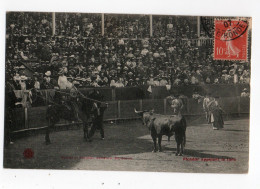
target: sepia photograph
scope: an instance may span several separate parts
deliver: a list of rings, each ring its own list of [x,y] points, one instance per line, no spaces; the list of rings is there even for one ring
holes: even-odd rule
[[[247,174],[249,169],[250,97],[252,18],[237,16],[190,16],[147,14],[117,14],[109,13],[6,11],[5,56],[4,134],[3,163],[4,169],[26,169],[128,171],[152,172],[211,173]]]

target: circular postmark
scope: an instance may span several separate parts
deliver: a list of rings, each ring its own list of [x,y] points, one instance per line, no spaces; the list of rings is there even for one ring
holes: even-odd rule
[[[228,19],[230,20],[216,20],[215,23],[215,39],[218,39],[223,41],[227,41],[234,40],[238,38],[244,34],[247,30],[248,26],[248,24],[247,20],[237,19],[239,20],[232,20]]]
[[[220,19],[214,19],[214,17],[201,17],[201,20],[202,26],[205,32],[208,36],[209,37],[217,39],[217,40],[226,41],[234,40],[238,38],[244,34],[247,31],[248,27],[248,21],[246,18],[244,19],[239,18],[239,19],[232,18],[228,19],[224,19],[218,18]]]
[[[24,158],[29,159],[33,158],[34,156],[34,151],[30,148],[26,148],[28,149],[25,149],[23,153],[24,157]]]

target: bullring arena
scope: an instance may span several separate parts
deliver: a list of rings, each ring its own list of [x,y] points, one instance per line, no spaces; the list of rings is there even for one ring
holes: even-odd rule
[[[245,30],[241,35],[247,43],[243,61],[239,58],[240,49],[232,47],[232,42],[228,42],[230,49],[226,53],[227,57],[235,56],[231,60],[214,59],[214,17],[184,16],[90,14],[84,13],[54,13],[8,12],[6,23],[6,57],[5,126],[4,168],[41,169],[103,170],[124,171],[177,172],[210,173],[248,173],[249,147],[250,87],[251,29],[248,21],[243,22]],[[133,111],[153,111],[157,114],[170,116],[174,114],[173,105],[167,100],[169,96],[182,102],[179,114],[185,117],[187,123],[185,148],[182,156],[176,156],[176,130],[169,142],[165,135],[162,139],[162,152],[153,152],[153,143],[149,129],[142,122],[141,117]],[[213,116],[213,110],[206,110],[203,104],[206,98],[215,103],[224,120],[224,128],[218,128],[214,125],[221,116]],[[105,136],[100,136],[98,129],[92,137],[83,138],[83,128],[87,123],[92,126],[103,123]],[[46,136],[51,122],[58,114],[62,119],[55,123],[50,133],[50,142]],[[88,98],[93,93],[101,95],[100,99]],[[102,103],[107,105],[104,115],[100,108]],[[205,110],[211,113],[210,121],[206,119]],[[85,121],[82,112],[86,113]],[[173,132],[172,125],[168,129]],[[218,53],[225,52],[222,48]],[[226,19],[237,19],[232,17]]]

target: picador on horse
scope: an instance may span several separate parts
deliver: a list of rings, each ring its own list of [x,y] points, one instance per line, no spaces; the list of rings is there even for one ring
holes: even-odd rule
[[[107,108],[107,103],[103,102],[103,96],[98,91],[94,89],[91,93],[86,96],[79,91],[74,85],[69,93],[64,90],[56,90],[55,93],[52,104],[48,106],[46,114],[46,118],[48,121],[48,126],[46,130],[46,134],[45,139],[46,144],[50,144],[50,138],[49,136],[50,130],[53,126],[61,120],[59,119],[64,119],[73,122],[83,121],[83,125],[84,137],[86,141],[91,141],[96,129],[100,129],[101,138],[104,139],[103,117],[105,109]],[[91,128],[89,133],[88,126],[90,122]]]

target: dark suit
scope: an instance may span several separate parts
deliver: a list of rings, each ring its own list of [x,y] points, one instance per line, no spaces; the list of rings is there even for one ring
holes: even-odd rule
[[[98,109],[95,109],[93,113],[94,115],[93,124],[90,131],[89,136],[90,139],[94,134],[97,128],[98,130],[99,128],[100,132],[101,138],[104,138],[104,128],[103,121],[104,111],[105,111],[107,107],[105,103],[102,103],[98,105]]]

